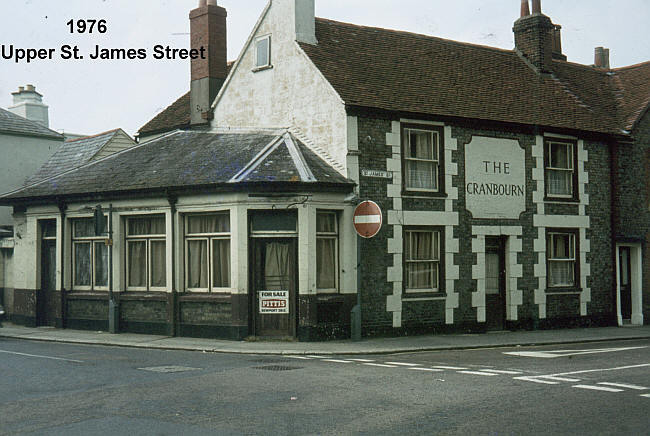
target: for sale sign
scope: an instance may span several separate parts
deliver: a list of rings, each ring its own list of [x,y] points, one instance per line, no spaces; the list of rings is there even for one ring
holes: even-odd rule
[[[259,310],[259,314],[289,314],[289,290],[266,290],[258,292]]]

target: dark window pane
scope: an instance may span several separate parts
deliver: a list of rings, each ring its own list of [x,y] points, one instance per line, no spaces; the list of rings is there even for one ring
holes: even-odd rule
[[[208,288],[208,277],[209,273],[208,268],[208,240],[190,240],[188,243],[188,288]]]
[[[226,239],[213,240],[213,287],[217,288],[222,287],[226,288],[230,286],[230,240]]]
[[[86,219],[80,219],[74,220],[73,224],[74,230],[74,237],[95,237],[94,221],[91,217]]]
[[[129,275],[128,285],[132,287],[146,287],[146,272],[147,258],[146,241],[128,241],[128,253],[129,257],[128,262],[128,277]]]
[[[141,218],[130,218],[128,221],[128,234],[133,236],[138,235],[160,235],[165,234],[165,217],[143,217]]]
[[[297,225],[297,218],[296,214],[278,212],[276,213],[261,213],[253,215],[252,220],[252,226],[253,230],[258,232],[263,231],[296,231]]]
[[[317,213],[317,232],[328,233],[336,233],[336,214],[332,213]]]
[[[74,243],[75,250],[74,273],[75,285],[80,286],[91,286],[91,243]]]
[[[150,246],[151,244],[151,287],[162,287],[166,286],[166,245],[165,241],[151,241]]]
[[[225,233],[230,232],[230,220],[228,214],[218,214],[216,215],[198,215],[188,216],[188,233],[193,234]]]
[[[43,220],[45,221],[41,221],[42,237],[56,237],[56,220]]]
[[[97,286],[108,286],[108,248],[103,241],[94,243],[95,267],[95,273],[94,284]]]

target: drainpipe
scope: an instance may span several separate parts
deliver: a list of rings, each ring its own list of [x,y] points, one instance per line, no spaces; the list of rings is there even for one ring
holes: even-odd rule
[[[111,203],[109,206],[108,230],[109,246],[109,333],[113,334],[118,333],[119,327],[119,313],[118,304],[115,299],[113,288],[113,249],[114,245],[113,240],[113,206]]]
[[[617,179],[618,161],[618,145],[616,141],[612,141],[609,148],[610,154],[610,176],[611,182],[610,205],[610,210],[612,254],[613,280],[612,292],[613,300],[612,317],[615,321],[618,326],[618,276],[616,271],[617,257],[617,237],[618,215],[616,205],[616,200],[619,188]]]
[[[170,336],[176,336],[178,332],[178,317],[179,313],[178,300],[178,296],[176,286],[176,273],[175,232],[175,221],[177,212],[176,205],[178,198],[168,192],[167,197],[170,206],[171,216],[171,263],[172,263],[171,278],[170,276],[172,288],[170,306]]]
[[[60,215],[61,224],[60,247],[60,269],[61,273],[60,280],[61,280],[60,287],[61,321],[61,328],[66,328],[66,305],[65,274],[64,276],[65,268],[65,235],[66,213],[67,205],[60,200],[58,204]]]

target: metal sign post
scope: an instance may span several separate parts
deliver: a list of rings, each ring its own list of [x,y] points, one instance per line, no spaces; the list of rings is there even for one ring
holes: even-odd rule
[[[353,215],[353,224],[357,235],[357,304],[352,308],[351,315],[351,336],[354,341],[361,341],[361,321],[362,317],[361,302],[361,241],[364,239],[369,239],[373,237],[378,233],[382,226],[383,218],[381,210],[377,204],[371,201],[364,201],[357,206]]]

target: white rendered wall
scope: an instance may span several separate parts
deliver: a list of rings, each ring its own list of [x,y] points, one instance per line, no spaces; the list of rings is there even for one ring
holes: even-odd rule
[[[0,163],[0,194],[11,191],[23,186],[24,182],[38,170],[63,143],[63,139],[58,140],[45,138],[0,134],[0,155],[3,159]],[[12,226],[12,208],[3,206],[0,210],[0,225]]]
[[[289,128],[312,149],[337,169],[341,174],[346,175],[347,138],[347,116],[342,100],[296,42],[294,0],[273,0],[261,18],[259,25],[253,33],[215,102],[214,119],[211,125],[216,128]],[[271,34],[271,61],[272,67],[255,72],[255,38]]]

